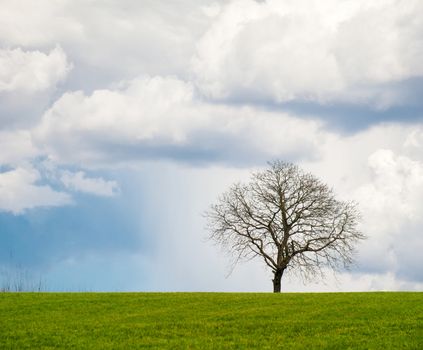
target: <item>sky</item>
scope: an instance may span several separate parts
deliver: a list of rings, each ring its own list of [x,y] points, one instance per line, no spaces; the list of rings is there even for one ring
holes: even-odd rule
[[[357,246],[356,263],[348,270],[306,283],[294,275],[283,278],[283,291],[318,291],[423,290],[423,64],[423,2],[419,0],[285,0],[185,0],[169,1],[89,0],[0,0],[0,282],[24,275],[29,284],[41,281],[45,290],[72,291],[271,291],[271,274],[259,259],[241,263],[232,269],[230,257],[208,240],[204,212],[233,182],[248,181],[251,172],[266,168],[267,162],[278,159],[293,162],[326,182],[341,200],[355,200],[361,213],[360,230],[369,237]]]

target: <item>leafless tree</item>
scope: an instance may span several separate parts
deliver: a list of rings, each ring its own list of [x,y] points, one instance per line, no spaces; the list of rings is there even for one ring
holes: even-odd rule
[[[359,216],[355,203],[336,200],[332,190],[313,175],[303,171],[293,164],[277,161],[269,164],[269,168],[261,172],[254,173],[250,182],[246,184],[234,184],[206,213],[211,239],[223,247],[234,256],[235,262],[244,258],[261,257],[273,273],[273,292],[281,292],[281,280],[284,272],[291,271],[307,279],[323,273],[324,268],[328,267],[336,270],[341,267],[347,267],[353,260],[354,244],[365,237],[357,228]]]

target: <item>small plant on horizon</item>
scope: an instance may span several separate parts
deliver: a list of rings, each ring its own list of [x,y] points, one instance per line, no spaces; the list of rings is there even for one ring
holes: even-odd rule
[[[34,279],[33,275],[30,270],[26,269],[19,265],[13,266],[6,265],[8,266],[0,266],[0,292],[41,292],[46,290],[46,284],[44,280],[40,277],[38,279]]]
[[[354,245],[366,237],[357,229],[359,216],[355,202],[338,201],[332,190],[312,174],[304,172],[294,164],[277,161],[269,164],[269,169],[253,174],[250,182],[246,184],[237,183],[231,186],[206,213],[210,234],[209,238],[233,255],[235,264],[240,260],[260,257],[273,272],[273,292],[281,292],[281,277],[288,271],[299,274],[304,279],[309,279],[318,275],[322,276],[325,268],[330,268],[335,271],[342,267],[348,267],[353,261]]]

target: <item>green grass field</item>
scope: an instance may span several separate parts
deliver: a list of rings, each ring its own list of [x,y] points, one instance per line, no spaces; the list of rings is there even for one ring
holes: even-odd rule
[[[84,349],[131,349],[135,348],[168,349],[343,349],[423,349],[423,293],[335,293],[313,294],[185,293],[0,293],[0,349],[46,349],[61,348]]]

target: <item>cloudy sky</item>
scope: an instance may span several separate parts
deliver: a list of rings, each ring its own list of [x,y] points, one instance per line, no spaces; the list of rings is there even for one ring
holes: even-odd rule
[[[0,0],[0,272],[25,271],[35,279],[41,278],[48,290],[233,291],[271,291],[271,276],[259,259],[238,266],[229,277],[230,261],[220,249],[207,241],[203,213],[232,182],[247,180],[251,171],[265,167],[268,160],[280,159],[297,163],[332,186],[340,198],[357,200],[362,214],[362,231],[370,237],[358,247],[355,266],[349,271],[306,286],[294,276],[284,280],[284,291],[423,290],[423,95],[423,2],[419,0],[311,0],[291,1],[217,0],[140,1],[118,0]]]

